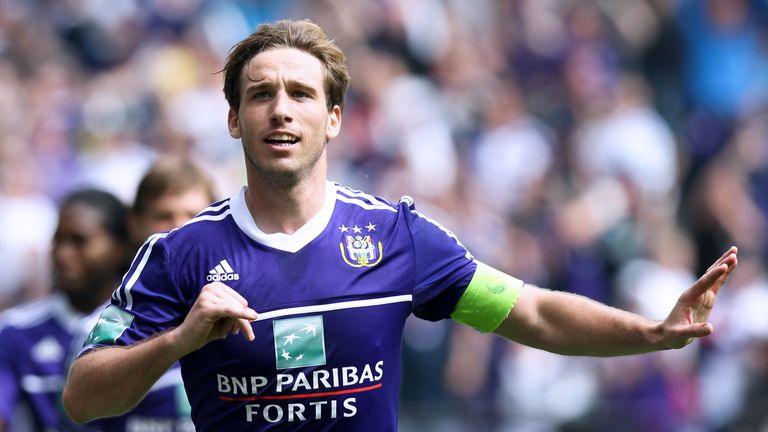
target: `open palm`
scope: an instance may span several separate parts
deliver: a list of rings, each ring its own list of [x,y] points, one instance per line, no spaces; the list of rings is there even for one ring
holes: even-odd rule
[[[713,332],[713,327],[708,321],[709,315],[714,306],[717,294],[737,265],[737,248],[733,246],[717,260],[708,269],[694,284],[681,295],[676,304],[662,325],[662,345],[666,348],[680,348],[692,342],[696,338],[709,335]]]

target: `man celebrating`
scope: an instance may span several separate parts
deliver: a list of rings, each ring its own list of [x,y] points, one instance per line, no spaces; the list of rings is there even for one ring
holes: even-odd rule
[[[71,369],[64,393],[64,405],[76,422],[117,414],[134,406],[169,366],[179,359],[197,430],[264,430],[275,427],[315,430],[396,430],[402,325],[411,313],[428,320],[452,319],[524,344],[562,354],[611,356],[678,348],[714,331],[706,321],[717,293],[737,264],[736,249],[731,248],[681,297],[664,322],[650,320],[577,296],[531,286],[475,260],[452,233],[416,210],[410,197],[395,204],[327,181],[326,144],[340,132],[345,93],[349,82],[344,56],[318,26],[306,21],[283,21],[265,25],[234,47],[224,68],[224,91],[230,106],[228,121],[231,136],[242,141],[247,171],[247,186],[230,198],[214,204],[176,231],[154,235],[144,244]],[[242,332],[245,337],[227,337]]]

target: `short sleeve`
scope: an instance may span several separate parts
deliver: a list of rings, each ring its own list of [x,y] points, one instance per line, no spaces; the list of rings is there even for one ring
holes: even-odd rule
[[[437,222],[418,212],[410,199],[404,198],[400,203],[400,210],[405,215],[410,231],[413,244],[414,262],[414,271],[413,312],[417,317],[433,321],[449,318],[462,294],[469,284],[476,267],[473,257],[469,252],[452,233]]]
[[[84,344],[84,351],[96,346],[113,345],[129,345],[146,339],[160,332],[179,325],[187,314],[189,306],[176,283],[168,252],[159,234],[151,237],[142,247],[120,285],[113,294],[111,301],[101,313],[95,325],[91,330]]]

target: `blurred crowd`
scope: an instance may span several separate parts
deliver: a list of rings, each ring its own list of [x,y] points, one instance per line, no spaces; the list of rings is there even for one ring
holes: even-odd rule
[[[562,357],[516,345],[449,322],[408,321],[405,338],[401,429],[419,431],[745,431],[768,430],[768,43],[768,0],[127,0],[0,0],[0,264],[0,310],[50,293],[50,246],[60,200],[71,191],[88,185],[110,191],[129,204],[146,169],[162,154],[191,157],[213,177],[220,198],[234,193],[245,180],[240,143],[228,136],[221,71],[228,49],[262,22],[285,18],[308,18],[321,25],[347,54],[352,78],[340,137],[329,144],[330,178],[396,201],[403,195],[413,196],[419,209],[452,230],[477,258],[530,283],[583,295],[660,320],[679,296],[731,243],[740,246],[740,265],[720,296],[712,317],[716,334],[679,351],[612,359]]]

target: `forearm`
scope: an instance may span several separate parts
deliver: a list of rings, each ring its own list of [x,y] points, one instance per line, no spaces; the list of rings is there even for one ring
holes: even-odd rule
[[[661,345],[662,335],[661,322],[651,320],[635,314],[608,306],[582,296],[547,290],[529,286],[525,294],[505,322],[497,329],[496,333],[526,345],[565,355],[612,356],[644,353],[664,349]]]
[[[70,369],[63,393],[63,403],[68,414],[73,421],[80,423],[103,417],[119,415],[129,410],[139,403],[151,387],[170,366],[184,354],[173,341],[173,332],[167,332],[149,340],[129,347],[108,347],[94,350],[77,359]]]

